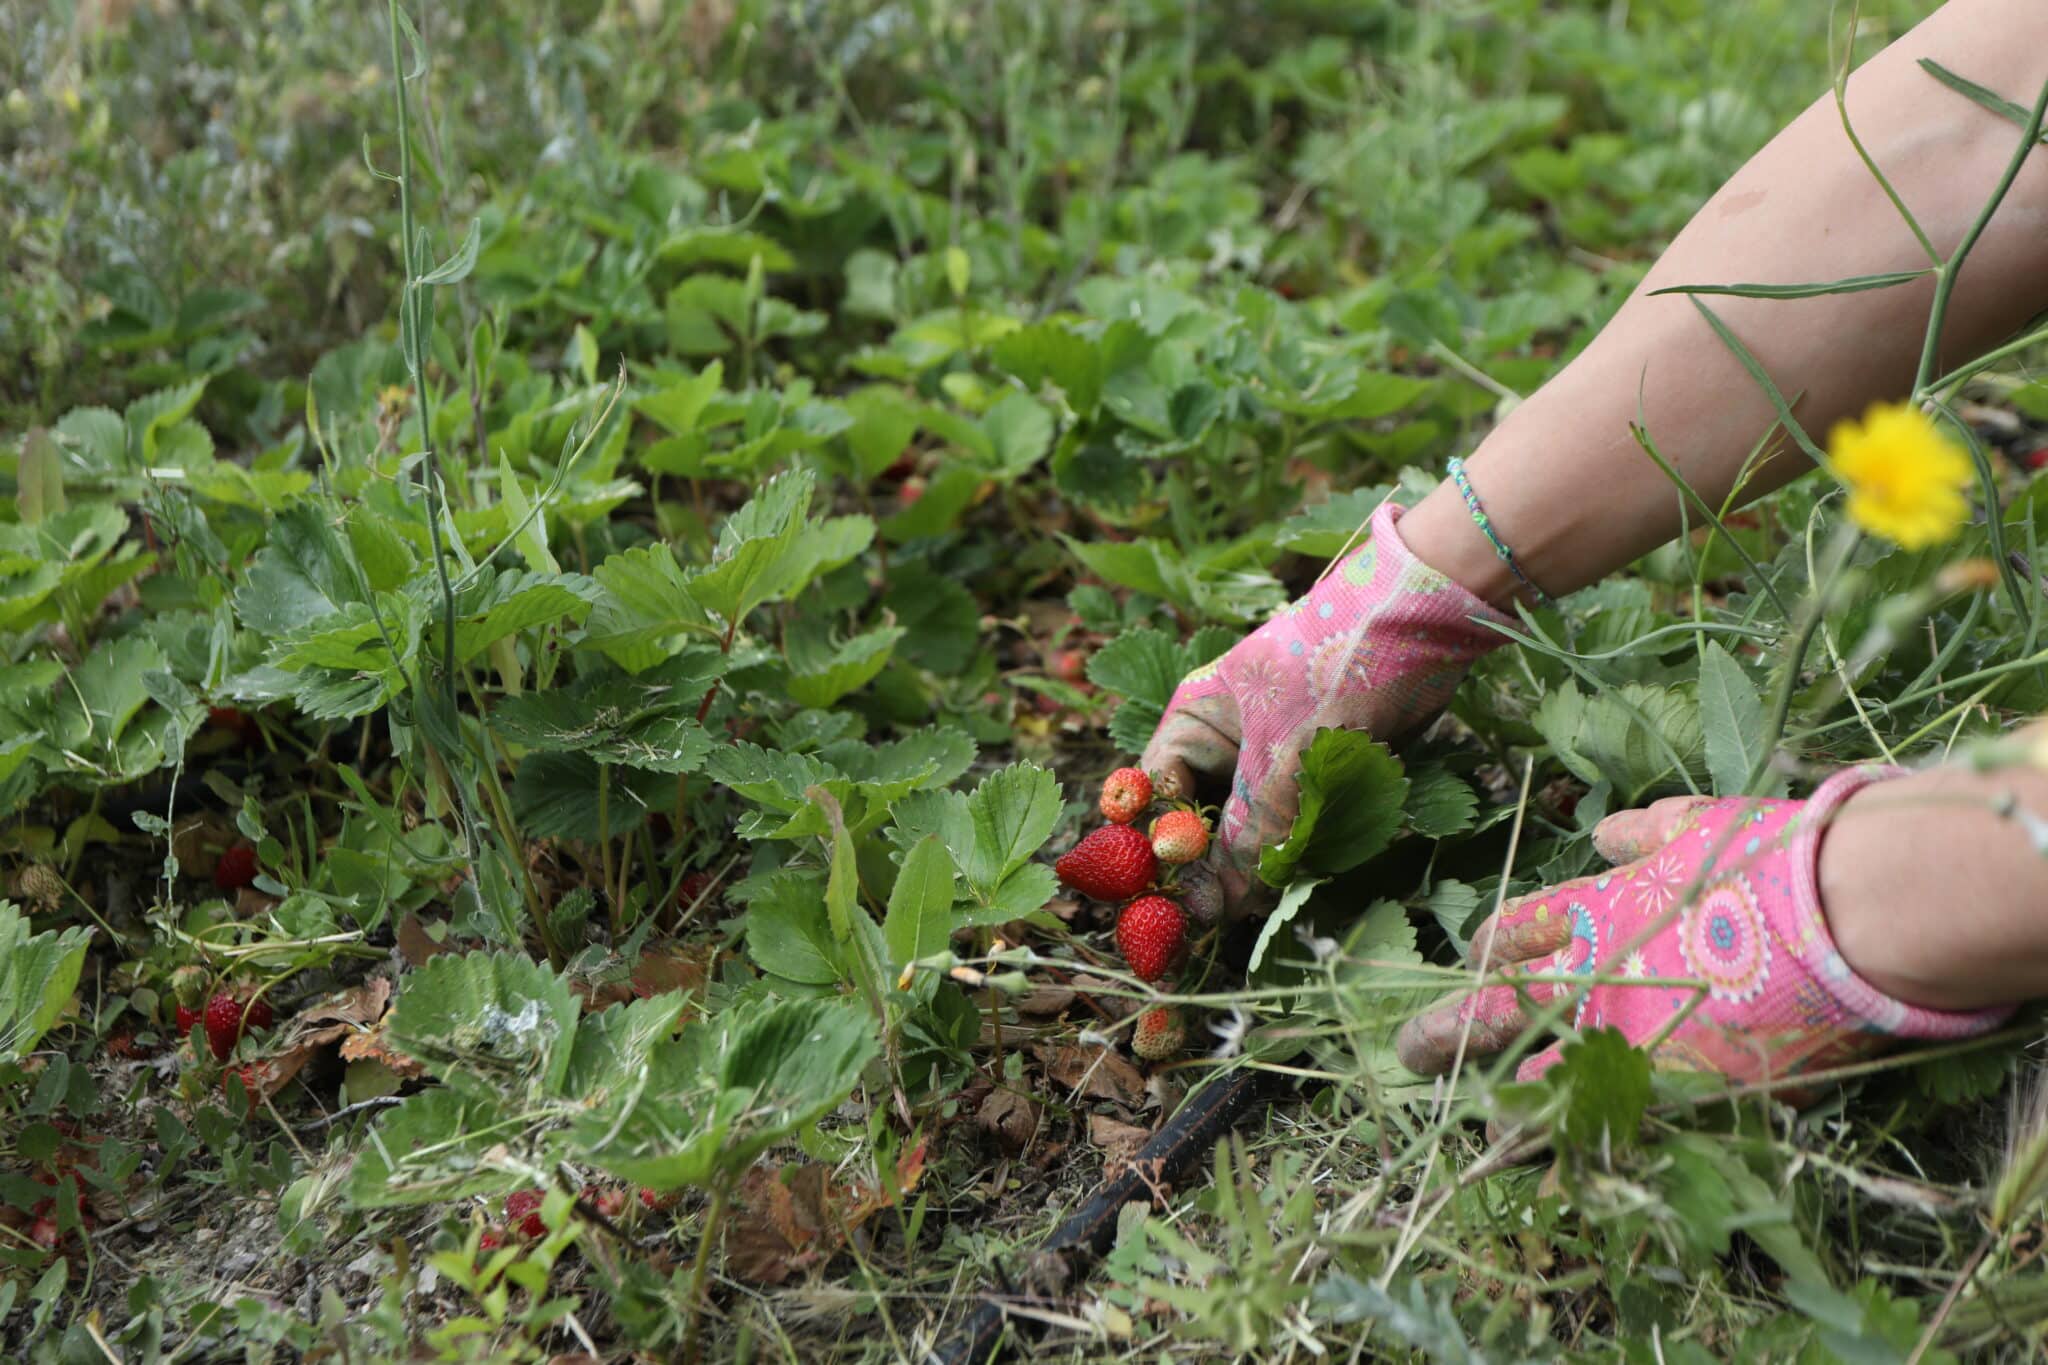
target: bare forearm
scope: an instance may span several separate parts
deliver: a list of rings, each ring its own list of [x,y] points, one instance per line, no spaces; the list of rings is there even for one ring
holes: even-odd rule
[[[2037,846],[2025,814],[2048,823],[2048,773],[2021,765],[1982,773],[1953,765],[1868,787],[1844,804],[1820,846],[1819,885],[1831,931],[1845,960],[1867,980],[1895,998],[1934,1009],[1971,1009],[2048,995],[2048,852]]]
[[[1639,416],[1662,452],[1706,499],[1718,504],[1775,418],[1766,398],[1686,297],[1651,293],[1678,284],[1793,283],[1924,268],[1927,255],[1854,153],[1829,93],[1747,163],[1696,215],[1597,339],[1559,375],[1512,412],[1467,464],[1493,522],[1534,581],[1556,595],[1595,581],[1674,536],[1681,524],[1677,494],[1629,434]],[[2028,103],[2048,76],[2048,6],[2037,0],[1955,0],[1857,70],[1848,84],[1847,105],[1858,134],[1941,254],[1952,253],[1989,196],[2017,145],[2016,127],[1941,86],[1916,65],[1925,56]],[[1912,384],[1934,290],[1929,279],[1889,289],[1784,302],[1716,296],[1709,303],[1770,372],[1807,429],[1823,439],[1830,424],[1881,397],[1902,397]],[[1942,340],[1944,368],[1984,351],[2048,305],[2048,155],[2031,158],[1958,278]],[[1474,527],[1456,490],[1444,484],[1402,521],[1402,536],[1417,555],[1497,605],[1513,597],[1512,577]],[[1771,490],[1811,468],[1805,456],[1791,448],[1776,455],[1745,490],[1750,497]]]

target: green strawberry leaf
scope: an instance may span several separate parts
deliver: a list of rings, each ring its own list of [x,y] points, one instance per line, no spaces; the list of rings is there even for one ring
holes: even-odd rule
[[[1332,876],[1357,866],[1384,850],[1399,827],[1409,784],[1400,761],[1383,745],[1358,731],[1321,729],[1302,755],[1299,775],[1300,807],[1286,841],[1261,851],[1259,877],[1275,888],[1286,886],[1298,876]]]

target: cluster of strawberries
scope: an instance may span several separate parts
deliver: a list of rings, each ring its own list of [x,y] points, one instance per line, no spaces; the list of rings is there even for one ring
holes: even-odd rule
[[[1064,885],[1095,900],[1124,903],[1115,926],[1115,943],[1134,974],[1147,983],[1164,979],[1180,965],[1187,953],[1189,916],[1176,896],[1179,870],[1201,858],[1209,846],[1210,827],[1197,809],[1175,802],[1152,822],[1148,833],[1137,829],[1137,822],[1154,804],[1153,782],[1144,771],[1130,767],[1118,769],[1105,780],[1098,805],[1108,824],[1094,830],[1055,863],[1055,873]],[[1133,1031],[1132,1051],[1151,1061],[1176,1055],[1185,1043],[1185,1027],[1177,1012],[1168,1006],[1149,1006],[1140,1016]]]

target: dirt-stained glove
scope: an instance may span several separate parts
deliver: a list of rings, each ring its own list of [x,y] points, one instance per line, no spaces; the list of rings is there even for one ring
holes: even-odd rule
[[[1314,588],[1219,658],[1183,679],[1141,760],[1166,795],[1191,796],[1196,772],[1233,775],[1220,822],[1217,858],[1226,897],[1235,909],[1245,908],[1256,888],[1255,872],[1262,847],[1284,840],[1297,811],[1299,756],[1319,728],[1362,729],[1383,740],[1395,739],[1433,717],[1447,703],[1472,661],[1506,639],[1484,623],[1510,619],[1410,553],[1394,529],[1402,509],[1387,502],[1372,515],[1368,542],[1336,564]]]
[[[1652,1041],[1656,1065],[1720,1073],[1739,1083],[1771,1083],[1879,1052],[1898,1040],[1963,1038],[1989,1031],[2011,1014],[2010,1007],[1958,1013],[1917,1007],[1891,998],[1854,972],[1838,951],[1820,901],[1817,868],[1820,843],[1838,808],[1855,792],[1900,770],[1866,766],[1836,773],[1807,800],[1677,797],[1607,817],[1592,836],[1601,854],[1621,867],[1510,901],[1475,934],[1469,956],[1506,980],[1436,1006],[1404,1025],[1396,1046],[1404,1065],[1426,1074],[1447,1071],[1469,1020],[1468,1056],[1500,1051],[1525,1030],[1531,1013],[1560,998],[1571,1002],[1563,1020],[1576,1029],[1617,1028],[1635,1045]],[[1521,1063],[1516,1077],[1531,1080],[1559,1061],[1560,1045],[1552,1045]],[[1585,987],[1569,979],[1597,975],[1612,979]],[[1532,973],[1565,980],[1527,980]]]

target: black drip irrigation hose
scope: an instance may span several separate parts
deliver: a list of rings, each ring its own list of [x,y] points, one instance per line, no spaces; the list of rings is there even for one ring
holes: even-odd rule
[[[1082,1209],[1065,1220],[1038,1249],[1039,1255],[1061,1257],[1070,1272],[1078,1272],[1107,1252],[1114,1241],[1120,1209],[1133,1200],[1149,1199],[1158,1187],[1177,1180],[1195,1165],[1244,1112],[1259,1085],[1259,1073],[1244,1069],[1198,1092],[1145,1144],[1121,1175],[1105,1183]],[[927,1365],[982,1365],[1000,1358],[1016,1341],[1006,1328],[1031,1321],[1026,1315],[1012,1313],[1012,1306],[1042,1301],[1031,1296],[984,1294],[975,1309],[941,1344],[926,1355]]]

